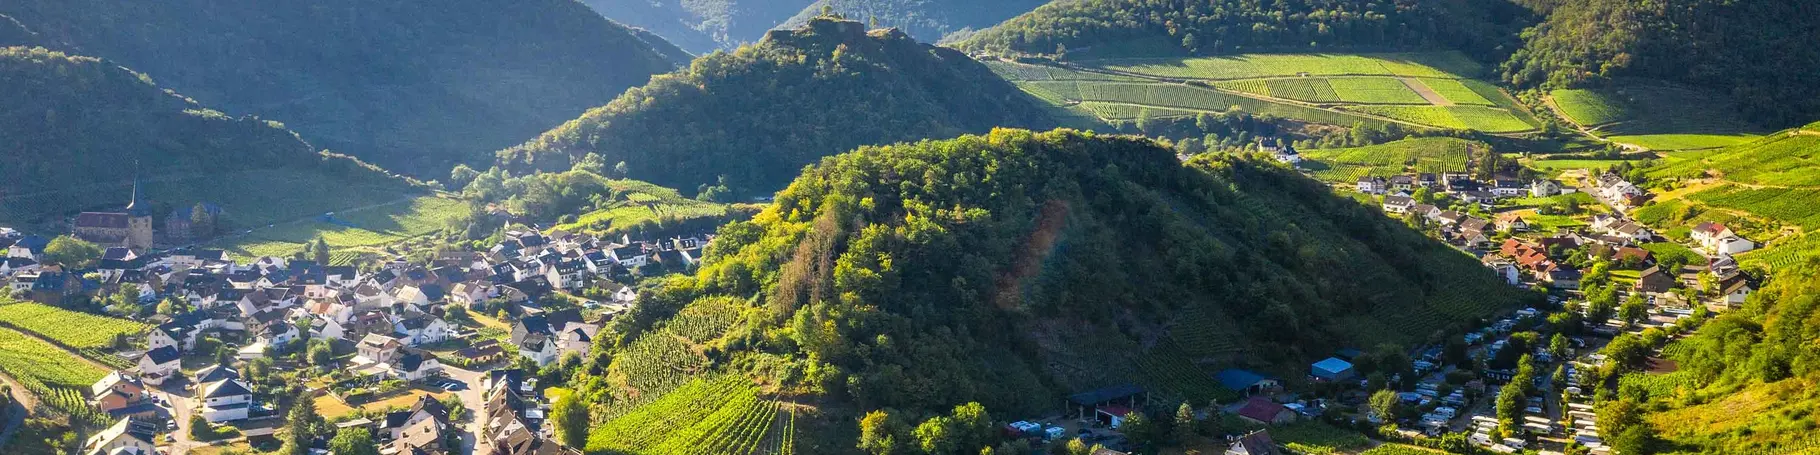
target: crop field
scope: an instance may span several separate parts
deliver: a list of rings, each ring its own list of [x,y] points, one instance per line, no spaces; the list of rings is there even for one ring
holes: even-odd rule
[[[33,333],[77,349],[91,349],[111,347],[117,338],[135,336],[144,332],[147,326],[139,322],[73,311],[32,302],[0,305],[0,323]],[[6,300],[0,297],[0,304]]]
[[[29,387],[74,388],[84,390],[108,373],[81,359],[74,354],[51,344],[11,329],[0,328],[0,370]]]
[[[1532,132],[1540,125],[1510,96],[1489,83],[1471,79],[1484,69],[1456,52],[1393,54],[1251,54],[1227,57],[1089,60],[1067,67],[992,61],[986,63],[999,74],[1038,98],[1074,116],[1085,114],[1107,121],[1186,116],[1201,112],[1224,112],[1235,106],[1251,113],[1346,127],[1361,122],[1372,125],[1400,122],[1416,127],[1470,129],[1494,133]]]
[[[1301,152],[1304,159],[1303,167],[1311,169],[1317,179],[1332,183],[1347,184],[1365,176],[1380,176],[1385,177],[1402,174],[1407,168],[1417,172],[1429,172],[1460,171],[1465,169],[1472,142],[1464,139],[1441,137],[1429,137],[1400,140],[1384,144],[1353,148],[1305,150]]]
[[[1450,77],[1462,76],[1471,77],[1483,73],[1483,67],[1457,51],[1431,53],[1347,54],[1251,54],[1217,57],[1142,59],[1105,59],[1085,63],[1092,66],[1118,71],[1166,77],[1220,80],[1298,76],[1367,76]]]
[[[1723,147],[1747,142],[1757,137],[1761,129],[1732,115],[1733,102],[1723,95],[1663,82],[1640,80],[1629,80],[1608,88],[1555,90],[1549,94],[1558,112],[1573,122],[1592,129],[1595,134],[1619,142],[1634,144],[1656,150],[1690,150]]]
[[[609,187],[622,194],[621,199],[611,202],[608,207],[582,214],[574,222],[557,225],[555,229],[604,235],[618,234],[638,225],[668,221],[683,221],[701,218],[723,217],[728,214],[729,205],[682,197],[676,190],[636,180],[608,180]]]
[[[1188,402],[1206,402],[1210,400],[1225,402],[1239,398],[1238,392],[1225,388],[1213,379],[1212,373],[1190,361],[1191,357],[1171,341],[1158,344],[1136,359],[1139,374],[1146,388],[1159,391]]]
[[[1820,227],[1820,211],[1813,210],[1815,203],[1820,200],[1820,189],[1762,188],[1749,188],[1732,185],[1723,185],[1692,194],[1688,198],[1706,205],[1745,211],[1754,215],[1797,226],[1810,231]]]
[[[1807,233],[1771,242],[1758,250],[1744,254],[1738,257],[1742,264],[1750,266],[1763,266],[1772,271],[1783,269],[1820,257],[1820,234]]]
[[[687,382],[709,366],[709,360],[700,353],[699,344],[719,337],[738,321],[740,301],[728,299],[706,299],[692,303],[658,329],[641,335],[613,360],[609,367],[611,377],[623,378],[624,387],[632,390],[625,398],[634,402],[650,399],[665,393]]]
[[[1679,389],[1691,389],[1697,387],[1694,377],[1686,372],[1675,372],[1659,374],[1640,372],[1627,374],[1619,378],[1619,389],[1623,390],[1627,387],[1634,387],[1646,391],[1652,399],[1661,399],[1675,396]]]
[[[1362,449],[1370,446],[1372,442],[1360,433],[1354,431],[1338,428],[1320,422],[1306,422],[1290,425],[1273,427],[1269,429],[1272,439],[1299,453],[1315,455],[1327,455]]]
[[[335,251],[379,246],[433,233],[448,227],[451,221],[465,217],[469,210],[467,203],[456,199],[437,197],[419,197],[356,210],[339,211],[326,220],[319,216],[305,221],[281,224],[268,228],[255,228],[252,233],[215,242],[210,247],[221,248],[236,256],[253,257],[272,255],[288,255],[302,250],[304,244],[320,237]]]
[[[1328,82],[1339,99],[1344,102],[1362,104],[1428,104],[1426,100],[1398,78],[1386,78],[1342,77],[1329,79]]]
[[[686,453],[753,453],[772,431],[783,431],[781,446],[789,446],[791,427],[772,428],[780,410],[779,402],[759,397],[757,388],[736,374],[710,379],[695,379],[663,396],[594,428],[589,434],[587,452],[679,454]]]
[[[1447,455],[1450,453],[1445,451],[1420,447],[1406,444],[1388,443],[1359,453],[1359,455]]]
[[[1820,186],[1820,156],[1820,135],[1778,135],[1723,149],[1675,154],[1673,160],[1650,170],[1651,177],[1699,177],[1709,174],[1722,175],[1725,180],[1749,184],[1783,186]]]
[[[1419,78],[1417,80],[1449,101],[1458,105],[1499,106],[1459,79],[1439,78]]]

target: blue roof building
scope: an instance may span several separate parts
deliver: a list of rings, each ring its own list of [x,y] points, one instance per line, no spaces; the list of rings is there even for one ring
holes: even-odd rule
[[[1213,378],[1225,388],[1240,392],[1245,395],[1260,393],[1279,386],[1277,381],[1261,374],[1241,369],[1226,369],[1215,374]]]
[[[1324,360],[1314,363],[1311,368],[1311,375],[1317,379],[1329,381],[1338,381],[1350,379],[1354,376],[1355,372],[1351,363],[1336,357],[1331,357]]]

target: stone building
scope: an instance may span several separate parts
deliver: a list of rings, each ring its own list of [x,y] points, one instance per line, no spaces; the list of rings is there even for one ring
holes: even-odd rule
[[[131,199],[123,212],[84,212],[77,215],[73,224],[73,229],[75,236],[84,240],[96,243],[104,247],[120,246],[139,252],[145,252],[152,247],[154,239],[152,209],[142,198],[141,187],[135,177]]]

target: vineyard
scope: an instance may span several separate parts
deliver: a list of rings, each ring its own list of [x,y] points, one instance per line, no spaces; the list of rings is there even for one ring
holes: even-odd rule
[[[1763,265],[1772,271],[1784,269],[1820,256],[1820,235],[1809,233],[1771,243],[1764,248],[1738,257],[1745,264],[1753,266]]]
[[[1691,194],[1688,199],[1711,206],[1740,210],[1761,217],[1800,227],[1809,231],[1820,228],[1820,211],[1813,210],[1814,201],[1820,201],[1820,189],[1786,188],[1750,188],[1733,185],[1723,185]]]
[[[1500,106],[1490,99],[1465,83],[1458,79],[1436,78],[1419,78],[1420,82],[1449,101],[1459,105]],[[1496,92],[1495,86],[1491,91]]]
[[[743,378],[729,375],[711,379],[695,379],[663,396],[595,427],[588,438],[587,449],[589,453],[603,452],[661,454],[718,454],[789,453],[793,450],[794,412],[782,410],[779,402],[760,397],[757,388]],[[783,428],[774,428],[780,420],[786,423]],[[779,412],[788,413],[788,417],[780,419]]]
[[[740,300],[725,298],[713,298],[694,302],[658,329],[641,335],[613,360],[609,367],[609,378],[625,388],[617,394],[627,403],[642,403],[674,389],[710,367],[710,360],[699,352],[697,344],[717,338],[728,330],[738,319]]]
[[[1316,422],[1307,422],[1292,425],[1272,427],[1269,431],[1272,439],[1297,453],[1309,455],[1332,455],[1369,447],[1372,441],[1357,432],[1338,428]]]
[[[1148,390],[1159,391],[1171,396],[1177,401],[1197,403],[1212,401],[1226,402],[1239,398],[1238,392],[1225,388],[1215,381],[1211,373],[1196,365],[1182,349],[1170,342],[1161,342],[1136,359],[1139,374]]]
[[[1359,453],[1359,455],[1447,455],[1450,453],[1445,451],[1425,448],[1404,444],[1398,444],[1392,443],[1382,445]]]
[[[76,421],[91,424],[102,424],[107,419],[87,404],[83,391],[108,373],[58,347],[11,329],[0,328],[0,373],[5,373],[41,399],[41,403],[55,414],[69,416]]]
[[[1376,176],[1385,177],[1402,174],[1409,170],[1432,173],[1464,170],[1473,142],[1461,139],[1438,137],[1399,140],[1384,144],[1352,148],[1306,150],[1301,153],[1306,161],[1304,167],[1311,168],[1316,179],[1332,183],[1349,184],[1364,176]]]
[[[1362,104],[1428,104],[1427,100],[1413,90],[1399,79],[1391,78],[1370,78],[1349,77],[1328,79],[1329,84],[1342,102]]]
[[[1759,128],[1731,115],[1733,101],[1721,94],[1656,81],[1630,80],[1607,88],[1556,90],[1549,94],[1558,112],[1577,124],[1592,128],[1594,134],[1619,142],[1634,144],[1657,150],[1687,150],[1723,147],[1749,141],[1756,137]]]
[[[1624,390],[1628,387],[1633,387],[1645,391],[1651,399],[1659,399],[1677,396],[1678,391],[1684,389],[1690,391],[1698,386],[1693,376],[1685,372],[1674,372],[1662,374],[1642,373],[1632,373],[1619,377],[1619,390]]]
[[[1359,54],[1252,54],[1218,57],[1143,59],[1108,59],[1089,62],[1084,64],[1112,70],[1165,77],[1222,80],[1298,76],[1393,76],[1449,78],[1461,76],[1472,77],[1483,73],[1483,67],[1457,51],[1429,53]]]
[[[1783,186],[1820,186],[1820,172],[1814,172],[1820,162],[1820,136],[1805,135],[1777,136],[1720,150],[1696,152],[1680,155],[1674,160],[1650,170],[1651,177],[1675,177],[1696,178],[1710,173],[1721,175],[1728,181],[1751,184]]]
[[[617,200],[608,202],[607,206],[581,215],[575,221],[558,225],[555,229],[609,235],[625,233],[632,227],[647,223],[677,222],[695,219],[722,217],[728,214],[729,207],[725,204],[702,201],[681,196],[676,190],[636,180],[606,180],[607,185],[622,196]]]
[[[0,305],[0,324],[31,332],[75,349],[96,349],[114,346],[117,339],[136,336],[144,332],[148,325],[133,321],[78,312],[32,302]]]

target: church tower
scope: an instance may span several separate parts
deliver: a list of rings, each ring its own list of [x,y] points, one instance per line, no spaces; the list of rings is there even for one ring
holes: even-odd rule
[[[142,199],[142,193],[137,172],[136,170],[133,183],[132,198],[126,208],[126,213],[128,217],[128,229],[125,243],[126,247],[137,252],[144,252],[150,250],[153,244],[154,235],[152,224],[153,220],[151,206]]]

